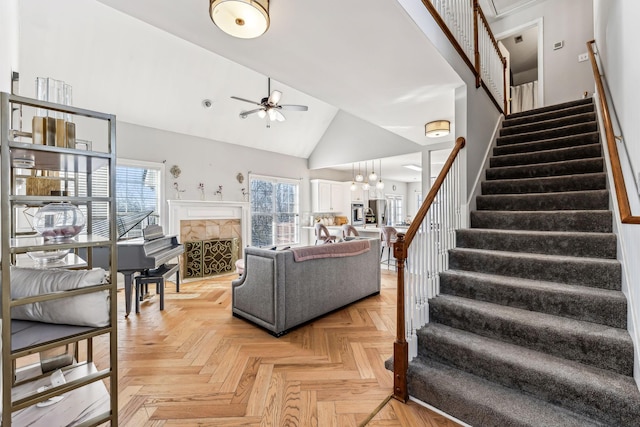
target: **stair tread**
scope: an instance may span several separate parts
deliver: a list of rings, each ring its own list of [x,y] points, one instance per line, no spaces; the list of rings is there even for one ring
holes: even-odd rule
[[[501,166],[495,166],[490,168],[489,170],[494,170],[519,169],[529,169],[533,167],[551,166],[558,165],[563,165],[578,164],[585,161],[602,160],[602,157],[591,157],[584,159],[575,159],[559,161],[549,162],[535,163],[523,165]],[[587,172],[590,173],[601,173],[600,172]],[[581,175],[579,174],[570,174],[573,175]],[[552,176],[558,176],[557,174]]]
[[[521,112],[510,114],[506,116],[506,120],[514,118],[529,116],[529,117],[538,115],[542,113],[551,112],[551,111],[556,112],[569,109],[573,107],[588,104],[593,104],[593,98],[585,98],[566,102],[558,104],[541,107]]]
[[[615,237],[615,233],[603,232],[590,232],[568,231],[551,231],[529,230],[512,230],[496,229],[474,228],[459,229],[458,231],[466,233],[491,234],[518,235],[544,236],[559,237],[563,237],[567,238],[572,237],[588,236],[597,237],[604,237],[611,236]]]
[[[467,248],[454,248],[449,250],[452,252],[462,252],[483,254],[514,258],[515,259],[534,259],[551,261],[559,263],[591,263],[605,265],[619,265],[619,261],[615,259],[611,259],[579,256],[548,255],[536,253],[503,251],[483,249]]]
[[[586,144],[566,147],[552,148],[536,151],[527,152],[496,155],[492,156],[490,160],[498,160],[505,161],[503,160],[523,159],[548,155],[560,154],[564,154],[579,151],[583,151],[596,148],[601,148],[600,143],[592,143],[590,144]],[[602,157],[599,154],[598,156],[582,157],[580,159],[587,158]],[[538,163],[530,163],[534,165]],[[573,160],[579,160],[577,159],[570,159]]]
[[[640,394],[633,378],[610,371],[508,343],[444,325],[432,323],[418,331],[419,338],[427,341],[426,351],[436,355],[440,362],[451,364],[472,374],[485,375],[504,386],[547,395],[556,392],[556,401],[571,410],[589,410],[592,417],[604,418],[608,409],[614,413],[608,415],[614,419],[633,419],[640,416]],[[495,366],[501,366],[500,370],[490,369]],[[438,348],[446,342],[445,348]]]
[[[576,179],[582,179],[590,177],[606,177],[606,172],[589,172],[591,173],[565,175],[542,177],[521,178],[499,179],[495,179],[488,181],[484,181],[490,183],[496,183],[523,182],[530,182],[534,183],[552,180],[553,181],[564,181]]]
[[[498,146],[494,147],[500,151],[513,151],[511,154],[526,152],[535,152],[540,147],[544,147],[558,143],[572,141],[576,141],[575,145],[567,145],[570,146],[576,146],[593,144],[599,141],[590,141],[594,138],[599,139],[599,134],[596,130],[592,132],[587,132],[564,136],[556,137],[534,141],[522,142]],[[585,140],[589,140],[587,144],[580,144],[579,141]]]
[[[577,133],[585,133],[595,131],[597,128],[597,122],[583,122],[554,128],[529,132],[525,132],[512,135],[499,136],[497,139],[497,145],[504,145],[512,143],[518,143],[528,141],[537,141],[544,140],[560,136],[566,136],[573,135]]]
[[[627,324],[627,303],[625,295],[620,290],[597,288],[575,284],[564,284],[559,287],[557,282],[546,280],[514,277],[482,272],[450,269],[440,274],[440,294],[456,296],[565,317],[592,322],[619,328],[625,328]]]
[[[450,304],[483,313],[488,316],[496,318],[507,319],[521,324],[534,326],[545,331],[554,331],[573,336],[578,330],[584,336],[606,339],[625,345],[632,345],[631,338],[626,330],[596,323],[573,319],[511,307],[449,295],[442,294],[431,300],[432,302]]]
[[[585,104],[581,104],[561,109],[542,112],[528,116],[524,115],[519,117],[515,117],[507,116],[503,122],[502,127],[510,127],[518,125],[520,123],[526,123],[531,121],[544,120],[555,117],[564,117],[571,116],[582,113],[593,112],[594,108],[593,103],[589,103]]]
[[[547,118],[541,117],[531,120],[526,123],[519,124],[508,126],[503,125],[502,129],[509,133],[506,134],[500,133],[501,136],[506,136],[524,133],[528,133],[527,130],[533,128],[541,126],[545,126],[549,129],[566,126],[566,122],[571,122],[567,125],[586,123],[584,122],[595,121],[595,112],[584,112],[586,113],[570,114],[559,117]]]
[[[410,374],[417,377],[409,382],[410,393],[432,405],[439,408],[464,421],[474,425],[483,426],[538,427],[543,425],[547,427],[590,427],[605,426],[603,424],[533,397],[486,380],[458,369],[431,360],[418,357],[411,361],[409,365]]]

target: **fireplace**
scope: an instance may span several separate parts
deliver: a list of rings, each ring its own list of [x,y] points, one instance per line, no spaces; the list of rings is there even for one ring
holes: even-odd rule
[[[182,273],[185,278],[207,277],[235,271],[235,261],[243,256],[242,248],[249,243],[250,229],[249,203],[242,202],[197,201],[169,200],[168,230],[170,234],[178,236],[180,242],[185,245],[185,253],[182,257]]]

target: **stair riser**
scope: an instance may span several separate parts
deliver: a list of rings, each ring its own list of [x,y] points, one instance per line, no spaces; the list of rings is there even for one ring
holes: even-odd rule
[[[535,117],[531,116],[537,116],[543,113],[554,112],[558,112],[572,108],[578,106],[588,105],[593,107],[593,99],[582,99],[580,100],[576,100],[560,104],[553,105],[542,107],[535,109],[511,114],[506,117],[507,120],[524,117],[530,118],[535,120]]]
[[[506,145],[494,147],[492,155],[497,156],[522,153],[526,153],[556,149],[600,143],[599,135],[597,132],[581,134],[558,138],[526,143]]]
[[[507,136],[546,130],[550,130],[562,127],[590,122],[595,122],[596,118],[595,113],[591,112],[544,120],[540,117],[538,117],[533,121],[519,125],[503,126],[500,131],[500,136]]]
[[[605,298],[574,292],[563,291],[562,286],[555,289],[545,289],[513,285],[509,286],[501,282],[493,282],[489,279],[479,278],[461,277],[445,272],[440,274],[440,294],[452,295],[522,309],[579,320],[586,321],[619,328],[626,328],[627,324],[626,316],[627,312],[626,299],[622,296]]]
[[[590,191],[536,194],[508,195],[486,195],[477,196],[476,201],[477,210],[536,211],[563,210],[607,210],[609,207],[609,196],[608,191],[596,190],[598,191]]]
[[[482,230],[468,229],[461,229],[456,232],[456,248],[468,248],[553,255],[615,259],[617,253],[616,238],[614,234],[601,235],[583,234],[576,234],[572,235],[548,233],[543,235],[537,234],[530,234],[497,232],[493,233]]]
[[[486,179],[490,180],[532,178],[573,175],[591,173],[602,173],[604,170],[604,163],[602,158],[594,158],[542,164],[527,166],[517,166],[487,169],[486,174]]]
[[[556,162],[563,162],[569,160],[574,160],[601,157],[602,152],[600,143],[590,145],[535,152],[531,153],[516,154],[494,157],[490,158],[490,167],[502,167],[540,164]]]
[[[629,413],[622,403],[611,398],[606,390],[594,388],[584,389],[569,381],[565,381],[544,371],[523,369],[522,364],[512,363],[500,357],[496,358],[481,351],[476,351],[457,340],[451,340],[446,337],[431,330],[427,327],[420,331],[419,343],[429,343],[418,350],[422,357],[426,357],[455,367],[510,388],[522,391],[536,396],[540,399],[551,401],[558,405],[573,411],[583,413],[601,420],[605,420],[614,423],[622,417],[627,418],[638,414]]]
[[[473,252],[462,249],[451,249],[449,253],[449,268],[461,270],[538,280],[615,290],[621,290],[621,268],[619,263],[610,260],[586,259],[574,259],[547,257],[528,257],[488,252]]]
[[[593,104],[584,104],[586,105],[577,106],[572,108],[544,113],[533,116],[528,116],[517,118],[508,118],[504,120],[502,126],[506,128],[530,123],[533,121],[544,121],[576,115],[586,113],[590,113],[594,111],[594,107]]]
[[[599,336],[593,336],[550,329],[543,329],[535,325],[520,323],[511,319],[506,319],[479,311],[462,309],[454,304],[444,304],[439,302],[437,297],[429,302],[429,311],[430,321],[470,332],[475,334],[509,343],[604,369],[609,369],[622,375],[633,376],[633,343],[611,340],[606,340]]]
[[[599,174],[592,174],[572,175],[561,177],[557,177],[526,179],[500,180],[484,181],[481,183],[482,195],[510,194],[542,193],[593,190],[603,190],[607,188],[606,175],[603,173]]]
[[[612,213],[608,211],[567,211],[545,212],[520,212],[472,211],[470,214],[471,228],[515,230],[558,231],[597,232],[612,233]]]
[[[499,146],[517,143],[529,142],[573,135],[580,133],[595,132],[597,129],[597,123],[593,122],[582,124],[574,125],[542,131],[533,132],[525,134],[520,134],[501,137],[498,137],[496,143]]]

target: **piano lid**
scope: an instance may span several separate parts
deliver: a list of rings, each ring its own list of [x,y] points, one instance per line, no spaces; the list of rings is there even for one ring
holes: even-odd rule
[[[116,215],[117,239],[119,240],[126,234],[153,213],[153,209],[149,211],[144,211],[128,213],[117,213]],[[98,220],[94,220],[93,225],[93,233],[109,239],[109,223],[108,219],[100,219]]]

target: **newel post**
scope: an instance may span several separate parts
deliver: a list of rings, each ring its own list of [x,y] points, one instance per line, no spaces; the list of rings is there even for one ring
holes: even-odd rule
[[[405,237],[404,233],[399,233],[396,241],[393,246],[394,257],[396,258],[397,266],[397,311],[396,340],[394,343],[394,386],[393,397],[403,402],[407,402],[408,398],[407,381],[408,357],[408,346],[405,335],[405,309],[404,304],[405,300],[404,271],[404,267],[407,256],[407,249],[405,246]]]

